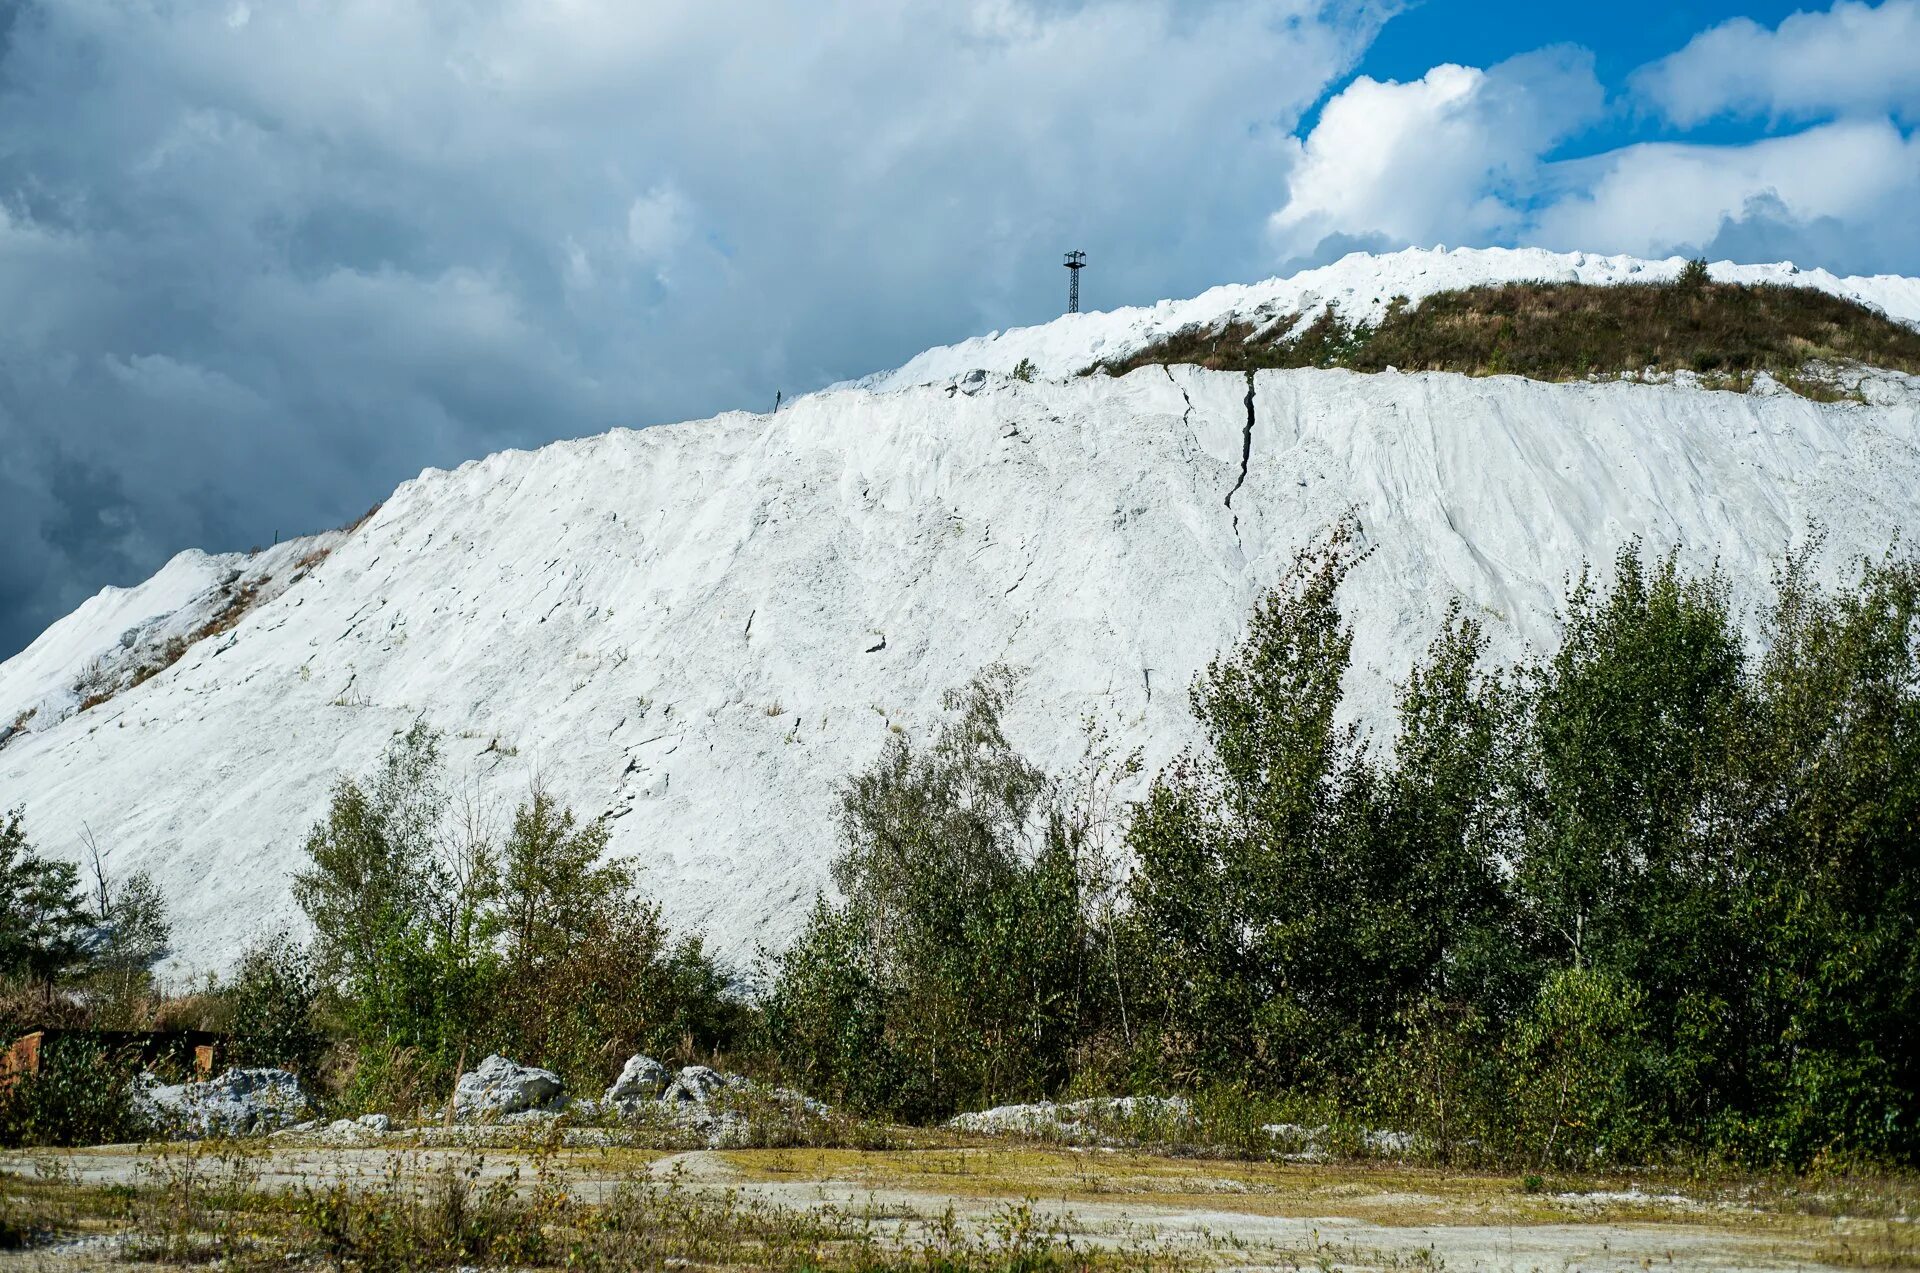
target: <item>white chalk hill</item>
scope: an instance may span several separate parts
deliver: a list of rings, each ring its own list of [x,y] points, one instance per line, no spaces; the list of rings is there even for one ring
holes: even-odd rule
[[[939,694],[994,660],[1028,668],[1011,730],[1047,766],[1071,766],[1088,716],[1158,766],[1192,738],[1185,691],[1198,667],[1237,636],[1257,589],[1277,578],[1293,552],[1353,508],[1373,549],[1345,599],[1358,631],[1351,703],[1364,721],[1383,721],[1396,683],[1455,598],[1488,622],[1502,656],[1549,641],[1568,574],[1633,537],[1726,566],[1744,603],[1760,601],[1771,565],[1817,520],[1836,568],[1920,523],[1920,380],[1887,372],[1865,381],[1866,402],[1816,403],[1766,385],[1749,394],[1623,382],[1551,385],[1507,377],[1295,371],[1243,375],[1151,367],[1122,378],[1015,380],[969,366],[1007,369],[1024,356],[1055,378],[1189,322],[1323,303],[1506,277],[1661,277],[1679,263],[1459,251],[1351,258],[1326,271],[1170,306],[1073,319],[921,356],[903,372],[804,398],[773,416],[739,414],[501,454],[405,483],[364,526],[242,558],[184,554],[141,588],[105,591],[0,668],[0,728],[34,709],[0,748],[0,804],[24,802],[38,844],[71,855],[87,823],[120,871],[151,870],[175,907],[179,969],[223,967],[252,932],[293,918],[287,878],[338,774],[366,770],[395,733],[422,715],[444,731],[456,774],[508,804],[537,776],[583,815],[610,814],[616,851],[635,857],[675,924],[704,928],[721,951],[740,958],[795,931],[834,851],[834,786],[899,730],[918,735],[937,719]],[[1920,287],[1907,279],[1813,280],[1911,322],[1920,316]],[[227,622],[136,686],[133,672],[224,614]],[[1721,276],[1788,278],[1791,267],[1716,267]],[[112,695],[79,712],[78,681]]]

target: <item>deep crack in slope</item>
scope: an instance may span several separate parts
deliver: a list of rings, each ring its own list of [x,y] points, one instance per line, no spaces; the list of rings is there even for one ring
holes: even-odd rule
[[[1244,403],[1247,417],[1243,434],[1238,477],[1232,489],[1227,493],[1224,503],[1227,509],[1232,510],[1234,497],[1245,484],[1250,464],[1256,418],[1256,386],[1254,373],[1248,372],[1246,376],[1246,392]],[[1239,537],[1239,520],[1237,515],[1232,519],[1236,542]]]

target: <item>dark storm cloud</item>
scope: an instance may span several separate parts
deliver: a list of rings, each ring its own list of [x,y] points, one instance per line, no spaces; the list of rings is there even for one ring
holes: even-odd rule
[[[133,583],[181,547],[231,549],[344,521],[425,465],[451,465],[496,448],[743,407],[899,361],[925,345],[1056,311],[1061,249],[1093,249],[1095,302],[1146,301],[1260,270],[1262,217],[1284,187],[1287,136],[1298,114],[1354,58],[1376,23],[1365,6],[1160,0],[869,0],[826,7],[762,0],[734,6],[725,19],[695,0],[639,5],[620,0],[344,0],[340,4],[43,0],[0,10],[0,488],[0,657],[104,583]]]

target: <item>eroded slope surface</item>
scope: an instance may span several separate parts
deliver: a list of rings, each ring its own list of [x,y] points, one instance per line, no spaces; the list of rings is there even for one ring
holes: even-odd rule
[[[1347,602],[1357,625],[1354,710],[1378,721],[1400,676],[1454,597],[1488,619],[1502,654],[1547,638],[1567,574],[1637,534],[1700,565],[1719,557],[1749,601],[1782,551],[1816,519],[1830,528],[1829,561],[1884,549],[1896,528],[1920,521],[1920,383],[1889,374],[1868,385],[1870,404],[1626,383],[1553,385],[1508,378],[1294,371],[1239,374],[1149,366],[1124,377],[1027,384],[992,376],[898,392],[825,392],[771,416],[737,415],[499,455],[408,483],[325,557],[143,684],[0,748],[0,804],[26,801],[31,833],[51,852],[76,853],[84,819],[122,870],[149,868],[174,901],[182,966],[219,966],[252,931],[291,916],[285,878],[338,773],[366,768],[394,732],[423,713],[445,731],[458,773],[501,801],[520,797],[535,772],[584,814],[611,813],[616,850],[637,856],[674,922],[702,926],[734,956],[784,939],[828,877],[834,782],[875,755],[890,731],[926,726],[943,691],[995,659],[1031,669],[1012,727],[1042,762],[1063,768],[1077,758],[1089,714],[1156,765],[1189,740],[1184,688],[1298,546],[1354,508],[1375,553],[1356,573]],[[99,604],[56,631],[72,652],[111,645],[132,622],[127,604]],[[173,595],[197,597],[231,566],[189,560]],[[0,687],[41,685],[12,661],[0,670]]]

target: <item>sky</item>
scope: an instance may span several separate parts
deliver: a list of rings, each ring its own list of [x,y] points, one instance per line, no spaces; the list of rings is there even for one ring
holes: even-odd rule
[[[1487,244],[1793,262],[1849,273],[1920,273],[1920,0],[1796,10],[1784,4],[1466,4],[1452,0],[44,0],[0,0],[0,650],[6,657],[101,586],[135,584],[182,548],[230,551],[346,522],[422,469],[573,436],[748,408],[901,362],[923,347],[1052,317],[1064,306],[1066,249],[1087,250],[1084,307],[1136,304],[1324,263],[1352,250]]]

